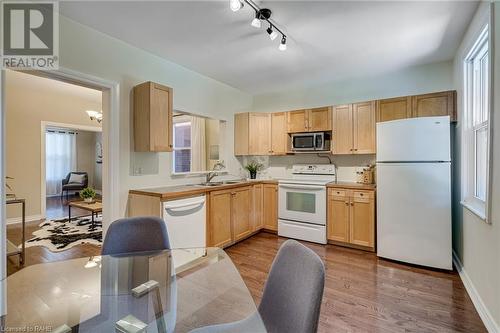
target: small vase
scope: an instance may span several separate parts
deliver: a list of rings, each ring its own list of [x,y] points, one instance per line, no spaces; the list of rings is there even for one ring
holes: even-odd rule
[[[250,172],[250,179],[256,179],[257,172],[255,170],[254,172]]]
[[[92,198],[84,198],[84,202],[87,203],[92,203],[94,199]]]

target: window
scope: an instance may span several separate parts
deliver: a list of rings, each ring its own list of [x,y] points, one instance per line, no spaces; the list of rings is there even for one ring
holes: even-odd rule
[[[490,102],[489,92],[490,86],[490,76],[488,34],[488,27],[486,27],[472,47],[464,62],[464,113],[462,139],[462,162],[463,204],[483,219],[487,218],[488,181],[489,175],[489,124]]]
[[[174,123],[174,127],[173,136],[174,140],[173,155],[173,164],[174,172],[176,173],[191,172],[191,122],[189,121],[182,122]]]

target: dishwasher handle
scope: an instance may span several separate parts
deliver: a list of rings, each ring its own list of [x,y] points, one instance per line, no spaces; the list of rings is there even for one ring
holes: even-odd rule
[[[191,210],[196,207],[201,206],[205,204],[205,198],[203,198],[196,201],[189,202],[184,204],[175,204],[165,203],[164,206],[165,210],[171,210],[169,211],[179,212]]]

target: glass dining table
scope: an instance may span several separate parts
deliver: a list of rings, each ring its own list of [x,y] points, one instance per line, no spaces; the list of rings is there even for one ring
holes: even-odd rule
[[[236,267],[224,251],[217,248],[167,250],[153,253],[138,253],[115,256],[110,255],[53,262],[29,266],[6,278],[2,283],[6,291],[6,315],[2,317],[0,332],[6,332],[162,332],[186,332],[217,324],[239,322],[245,322],[244,332],[265,332],[265,328],[250,294]]]

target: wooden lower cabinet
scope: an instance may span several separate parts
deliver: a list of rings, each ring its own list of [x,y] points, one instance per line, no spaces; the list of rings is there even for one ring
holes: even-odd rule
[[[359,190],[341,189],[334,188],[328,190],[328,220],[327,233],[328,240],[345,245],[351,245],[375,251],[375,191],[369,190],[357,191]]]
[[[225,247],[245,238],[254,233],[253,216],[253,201],[254,195],[252,185],[224,190],[219,190],[210,192],[209,197],[209,210],[207,230],[208,230],[208,246],[221,247]]]
[[[209,215],[208,238],[209,242],[208,246],[219,247],[223,247],[230,244],[232,241],[232,215],[231,210],[232,194],[232,190],[223,190],[219,191],[214,191],[209,194]]]
[[[263,228],[269,230],[274,231],[278,231],[278,186],[275,184],[263,184],[263,217]]]
[[[262,229],[264,225],[263,224],[263,184],[257,184],[252,186],[252,200],[253,208],[251,216],[252,218],[252,231],[256,231]]]
[[[234,189],[231,193],[232,197],[231,208],[232,219],[233,233],[233,241],[235,242],[247,237],[252,233],[251,213],[252,203],[252,194],[251,187],[245,187]]]
[[[349,199],[346,195],[346,191],[340,190],[331,191],[332,195],[329,195],[328,200],[328,223],[327,227],[328,239],[331,240],[341,242],[349,242],[349,214],[350,204]]]

